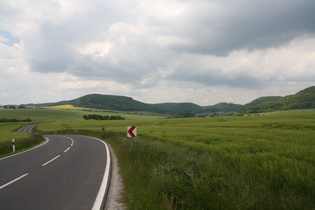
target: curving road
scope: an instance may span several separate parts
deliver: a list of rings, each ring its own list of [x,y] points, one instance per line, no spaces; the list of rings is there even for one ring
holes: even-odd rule
[[[32,125],[28,125],[23,127],[18,130],[18,132],[23,133],[30,133],[31,135],[33,128],[37,126],[37,124],[30,124]]]
[[[34,210],[51,209],[102,209],[104,206],[105,195],[109,185],[110,173],[110,156],[108,146],[102,141],[91,137],[71,135],[47,135],[45,143],[34,149],[12,156],[0,159],[0,209],[30,209]],[[29,127],[18,131],[22,132],[29,132],[33,129]]]

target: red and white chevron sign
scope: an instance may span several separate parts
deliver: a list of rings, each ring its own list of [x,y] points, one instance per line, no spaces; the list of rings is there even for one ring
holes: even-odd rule
[[[127,126],[127,137],[136,137],[137,135],[137,127],[135,126]]]

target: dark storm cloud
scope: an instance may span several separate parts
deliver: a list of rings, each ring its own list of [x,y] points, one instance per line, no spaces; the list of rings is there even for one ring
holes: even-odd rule
[[[268,1],[242,0],[240,1],[217,1],[217,9],[209,10],[201,7],[199,11],[194,12],[186,27],[185,34],[181,35],[190,40],[190,43],[185,45],[176,45],[172,47],[179,51],[186,51],[196,53],[210,54],[224,56],[234,50],[245,49],[251,50],[256,49],[263,49],[271,47],[277,47],[287,43],[296,37],[307,34],[313,34],[315,31],[315,1],[311,0],[303,0],[299,1],[293,0],[282,0]]]

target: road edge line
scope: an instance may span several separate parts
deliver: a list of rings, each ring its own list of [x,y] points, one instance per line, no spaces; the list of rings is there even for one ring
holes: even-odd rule
[[[99,210],[104,208],[105,204],[106,197],[107,199],[107,195],[109,188],[110,182],[111,176],[110,178],[111,164],[111,158],[110,151],[108,146],[105,142],[100,139],[92,137],[90,138],[92,138],[102,142],[105,146],[106,150],[107,158],[105,170],[103,177],[103,179],[99,190],[97,196],[93,205],[92,210]]]

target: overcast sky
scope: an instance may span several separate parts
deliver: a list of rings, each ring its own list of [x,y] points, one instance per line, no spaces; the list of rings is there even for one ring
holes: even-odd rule
[[[293,94],[307,87],[315,85],[315,0],[275,0],[271,1],[253,0],[92,0],[0,0],[0,104],[12,104],[53,102],[72,99],[88,94],[94,93],[129,96],[146,103],[177,102],[191,102],[201,105],[211,105],[221,102],[245,104],[261,96],[281,96]]]

